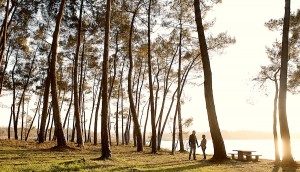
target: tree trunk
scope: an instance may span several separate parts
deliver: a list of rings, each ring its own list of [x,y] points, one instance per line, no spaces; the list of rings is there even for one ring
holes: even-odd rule
[[[275,163],[279,163],[280,161],[280,156],[278,142],[277,125],[277,110],[278,106],[277,108],[278,98],[278,85],[277,76],[276,78],[278,71],[279,73],[279,68],[278,70],[274,75],[275,91],[274,101],[273,118],[273,134],[274,138],[275,154]]]
[[[14,128],[14,136],[15,140],[18,140],[18,127],[16,121],[15,107],[16,95],[16,90],[15,79],[14,75],[15,71],[15,68],[18,62],[18,52],[15,59],[15,63],[14,66],[12,70],[12,78],[13,92],[13,96],[12,109],[12,113]]]
[[[108,95],[108,85],[109,55],[110,36],[109,38],[110,31],[110,27],[111,9],[111,0],[107,0],[106,3],[106,9],[105,32],[104,53],[103,58],[102,79],[102,89],[103,87],[102,94],[102,106],[101,127],[101,148],[102,154],[100,158],[101,159],[103,160],[108,159],[111,157],[111,153],[109,141],[108,130],[108,116],[109,118],[108,109],[109,104]]]
[[[163,129],[162,126],[162,120],[164,109],[165,104],[167,95],[169,91],[169,87],[170,88],[168,80],[169,80],[169,77],[174,60],[177,53],[178,48],[177,48],[175,53],[173,57],[172,58],[171,62],[168,69],[164,83],[164,90],[162,103],[160,112],[159,116],[158,131],[158,150],[160,150],[160,147],[162,138],[162,134],[170,113],[170,110],[172,106],[174,98],[174,95],[172,98],[172,102],[170,107],[169,108],[169,112],[168,112],[163,125]]]
[[[177,90],[177,88],[172,97],[171,104],[169,107],[169,110],[168,111],[164,122],[160,133],[159,132],[160,137],[159,144],[160,145],[163,135],[165,127],[167,122],[172,108],[174,101]]]
[[[11,113],[8,126],[8,140],[10,140],[11,136],[11,124],[13,116],[13,104],[11,107]]]
[[[115,123],[116,121],[115,127],[116,127],[115,131],[116,137],[116,143],[118,147],[119,143],[119,109],[120,95],[120,91],[121,85],[119,85],[118,89],[117,98],[116,113],[115,112],[116,116],[115,115],[116,120]]]
[[[100,78],[99,78],[97,86],[96,84],[96,80],[95,82],[96,78],[96,73],[94,77],[93,92],[93,101],[91,113],[90,118],[90,120],[88,134],[87,142],[91,142],[91,127],[93,115],[94,110],[97,96],[98,88],[100,87],[98,87],[100,82]],[[96,91],[95,92],[95,87],[97,87]]]
[[[146,136],[147,126],[149,114],[150,107],[150,103],[149,101],[147,109],[147,113],[144,126],[143,139],[143,144],[145,147],[146,143]]]
[[[10,49],[11,46],[10,45],[7,51],[5,63],[2,73],[0,80],[0,95],[1,95],[3,87],[4,77],[5,77],[6,69],[7,69],[9,60],[12,53],[12,51],[9,55]],[[1,74],[1,70],[0,72]]]
[[[5,50],[6,48],[6,41],[7,37],[6,39],[7,27],[9,25],[7,25],[9,14],[9,12],[10,0],[7,0],[6,7],[6,11],[4,20],[3,25],[3,34],[1,42],[2,42],[2,49],[0,51],[0,65],[1,67],[3,57],[4,57]]]
[[[81,40],[81,36],[82,20],[83,2],[83,0],[81,0],[81,4],[80,9],[78,24],[77,33],[77,43],[75,55],[74,60],[75,61],[74,68],[74,77],[73,75],[74,81],[74,104],[74,112],[75,122],[77,137],[77,145],[78,147],[82,147],[84,145],[82,136],[81,123],[81,118],[80,120],[81,113],[80,115],[81,110],[80,101],[81,97],[79,97],[78,84],[78,69],[79,55]],[[83,61],[80,62],[83,63]],[[81,73],[83,72],[82,70]]]
[[[125,144],[128,145],[130,141],[130,132],[131,118],[131,114],[130,112],[127,118],[126,127],[124,136],[125,138]]]
[[[44,85],[45,85],[44,88],[43,101],[43,105],[41,118],[40,131],[39,129],[38,139],[39,143],[43,143],[45,140],[45,130],[48,112],[49,97],[50,89],[50,83],[51,85],[50,78],[50,61],[51,51],[48,55],[48,66],[47,74]]]
[[[282,163],[286,165],[290,164],[294,164],[295,162],[292,155],[290,139],[289,127],[288,124],[286,110],[286,103],[287,81],[288,59],[289,58],[288,49],[289,32],[290,10],[290,0],[285,0],[285,11],[283,29],[282,41],[281,62],[280,82],[279,97],[279,119],[280,129],[282,144]]]
[[[100,105],[102,93],[102,82],[103,82],[101,78],[101,81],[99,93],[97,103],[95,114],[94,129],[94,145],[97,145],[97,141],[98,137],[97,138],[98,124],[98,117]]]
[[[46,125],[44,136],[46,142],[46,140],[47,134],[51,119],[52,104],[52,101],[51,104],[48,109],[46,117],[48,117],[48,118],[47,127]]]
[[[179,151],[182,152],[184,152],[183,136],[182,129],[182,125],[181,108],[181,87],[181,60],[182,38],[182,31],[183,33],[182,26],[182,5],[180,0],[180,7],[181,5],[179,21],[180,25],[179,27],[180,31],[179,42],[179,51],[178,68],[178,80],[177,102],[177,107],[178,121],[179,139],[180,147]]]
[[[137,12],[137,11],[139,8],[139,6],[142,1],[140,0],[139,3],[138,3],[134,13],[133,14],[130,28],[129,43],[128,47],[129,57],[130,62],[128,74],[128,92],[130,105],[130,109],[132,114],[134,125],[135,130],[137,134],[137,150],[138,152],[142,152],[143,150],[143,144],[141,132],[140,127],[138,120],[137,114],[134,103],[132,92],[132,82],[131,80],[133,67],[132,48],[132,39],[134,26],[134,22]]]
[[[175,143],[176,137],[175,138],[176,135],[176,126],[177,114],[178,110],[176,110],[174,116],[173,121],[173,125],[172,140],[172,153],[174,156],[176,149]],[[178,105],[177,106],[178,108]]]
[[[214,154],[212,158],[212,159],[217,160],[223,160],[227,159],[226,151],[224,141],[222,137],[217,118],[214,101],[213,95],[212,84],[212,76],[209,57],[206,41],[203,24],[202,23],[202,19],[199,0],[194,0],[195,14],[195,18],[197,26],[198,36],[200,47],[200,49],[202,60],[204,72],[204,90],[206,103],[206,107],[207,111],[209,124],[214,150]]]
[[[67,146],[67,143],[63,132],[63,128],[62,126],[60,113],[58,96],[57,91],[56,65],[57,57],[58,42],[59,38],[60,26],[63,15],[64,8],[66,1],[67,0],[62,0],[60,6],[59,12],[57,16],[56,24],[55,29],[53,36],[53,39],[51,47],[52,56],[51,61],[50,69],[51,85],[52,102],[53,108],[53,115],[55,126],[55,131],[57,138],[57,146],[59,147],[63,146],[61,147]]]
[[[23,100],[25,100],[23,97],[22,101],[21,105],[22,105],[21,120],[21,140],[23,140],[24,125],[24,114],[25,113],[24,109],[25,111],[24,106],[25,101]]]
[[[53,140],[51,139],[53,128],[53,126],[54,118],[52,118],[49,131],[48,141],[49,141]],[[50,117],[49,115],[49,119],[50,121]]]
[[[41,100],[42,96],[39,97],[41,98],[39,98],[35,113],[30,125],[26,136],[25,139],[26,142],[28,138],[33,125],[35,119],[40,108],[41,102]]]
[[[152,76],[151,57],[151,15],[151,5],[152,1],[150,0],[149,0],[148,15],[148,69],[149,83],[150,101],[151,122],[152,131],[151,135],[152,134],[151,142],[152,142],[151,146],[152,150],[151,153],[157,153],[157,142],[155,121],[156,117],[154,104],[154,100],[152,80]]]
[[[122,79],[123,81],[123,75],[125,63],[124,61],[123,63],[121,77],[120,81],[121,93],[121,118],[122,128],[121,126],[122,130],[122,145],[126,144],[125,143],[124,138],[124,105],[123,103],[124,99],[123,90],[123,86],[122,81],[123,83]]]

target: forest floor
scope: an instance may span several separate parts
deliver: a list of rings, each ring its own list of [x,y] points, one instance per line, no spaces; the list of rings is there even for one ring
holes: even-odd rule
[[[177,153],[172,156],[169,150],[163,150],[156,154],[150,154],[151,150],[149,147],[145,147],[143,152],[137,153],[135,147],[122,145],[123,146],[111,146],[112,155],[111,159],[103,161],[98,159],[101,155],[100,149],[101,145],[95,146],[91,144],[85,144],[84,148],[78,148],[73,143],[69,143],[70,149],[65,149],[61,150],[53,149],[56,143],[54,142],[48,142],[41,144],[32,141],[0,140],[0,171],[68,171],[151,171],[183,171],[206,172],[251,172],[268,172],[286,172],[290,171],[293,172],[300,171],[300,165],[293,167],[281,167],[275,166],[273,161],[260,159],[259,162],[244,162],[232,160],[227,160],[223,162],[213,162],[210,160],[201,160],[203,155],[197,155],[199,160],[188,160],[188,153]],[[212,157],[209,155],[208,159]]]

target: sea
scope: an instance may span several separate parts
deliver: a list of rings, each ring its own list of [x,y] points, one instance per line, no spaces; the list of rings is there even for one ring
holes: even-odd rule
[[[270,139],[266,139],[264,140],[224,140],[226,150],[227,154],[235,152],[232,150],[239,150],[237,149],[244,150],[251,150],[256,151],[255,154],[263,155],[260,158],[265,159],[274,160],[275,155],[274,140]],[[300,139],[292,139],[291,142],[292,153],[293,157],[296,161],[300,161]],[[214,151],[213,148],[212,140],[207,140],[207,146],[206,153],[209,154],[213,154]],[[172,141],[162,141],[161,146],[162,148],[169,149],[171,150],[172,146]],[[184,142],[185,150],[189,149],[188,148],[188,142],[186,139]],[[197,148],[196,153],[198,154],[202,154],[201,148]],[[281,151],[281,142],[279,142],[279,147]],[[179,144],[178,142],[176,149],[178,150],[179,148]],[[200,145],[200,141],[199,139],[199,143]]]

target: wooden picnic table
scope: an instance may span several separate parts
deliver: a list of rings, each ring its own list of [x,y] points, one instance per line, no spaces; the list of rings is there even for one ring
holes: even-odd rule
[[[249,156],[251,159],[252,153],[252,152],[256,152],[257,151],[249,150],[234,150],[232,151],[237,151],[238,153],[237,152],[238,158],[238,160],[242,160],[240,161],[244,160],[244,156]]]

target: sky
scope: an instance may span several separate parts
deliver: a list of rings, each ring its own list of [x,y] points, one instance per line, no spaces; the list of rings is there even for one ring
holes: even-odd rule
[[[222,54],[210,54],[213,82],[214,98],[219,125],[222,130],[241,130],[272,131],[272,125],[274,86],[270,84],[267,97],[264,91],[259,91],[255,82],[251,80],[260,72],[260,66],[268,64],[268,60],[265,51],[265,46],[270,46],[276,38],[281,40],[280,33],[270,32],[263,24],[271,19],[283,18],[284,12],[284,1],[264,0],[223,0],[223,3],[214,7],[212,12],[209,13],[209,17],[217,19],[214,27],[209,32],[215,34],[225,31],[236,39],[236,43],[225,49]],[[194,117],[193,125],[188,129],[203,132],[209,131],[207,115],[205,104],[203,85],[198,87],[193,87],[185,88],[184,96],[188,99],[182,107],[182,118]],[[289,126],[291,132],[296,132],[300,120],[298,117],[298,103],[300,99],[300,95],[292,95],[288,94],[287,109]],[[300,1],[292,0],[291,5],[292,12],[300,8]],[[0,126],[6,126],[8,119],[0,117]],[[0,114],[10,115],[9,108],[3,108]],[[0,98],[0,104],[9,104]],[[169,132],[167,128],[165,132]]]
[[[210,33],[215,33],[227,31],[228,34],[235,37],[237,43],[225,49],[222,54],[215,54],[211,55],[211,63],[213,82],[214,99],[220,128],[223,130],[241,130],[272,131],[272,122],[274,89],[273,85],[268,86],[268,97],[262,90],[260,91],[252,79],[257,76],[260,70],[260,66],[268,64],[268,59],[264,48],[271,45],[276,38],[281,40],[280,32],[270,32],[263,24],[271,19],[283,18],[285,1],[263,0],[252,0],[248,1],[242,0],[224,0],[222,4],[215,6],[213,10],[208,16],[216,18],[216,22]],[[203,87],[192,87],[193,93],[191,94],[190,101],[185,104],[184,110],[185,115],[193,117],[194,125],[190,128],[199,131],[209,131],[205,102],[203,94]],[[297,103],[300,99],[300,95],[292,95],[288,94],[287,101],[287,111],[289,126],[291,132],[296,132],[300,119],[298,116],[299,112]],[[300,1],[293,0],[291,3],[291,10],[300,9]]]

